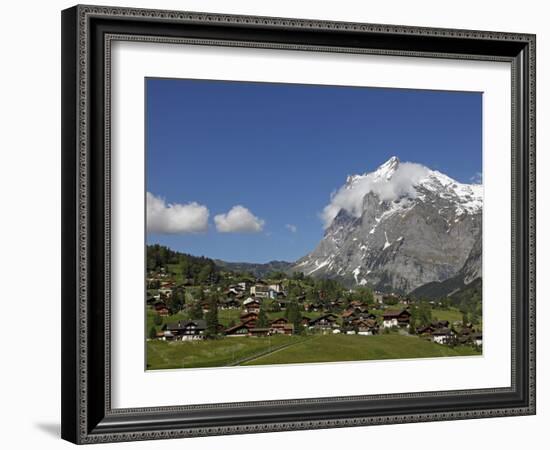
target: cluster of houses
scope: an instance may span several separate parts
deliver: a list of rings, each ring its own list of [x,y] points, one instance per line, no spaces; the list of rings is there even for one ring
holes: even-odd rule
[[[423,327],[418,328],[416,331],[419,336],[425,338],[429,339],[439,344],[446,345],[460,344],[463,345],[472,345],[480,348],[482,345],[482,333],[475,330],[471,324],[461,327],[459,331],[456,331],[449,327],[449,321],[444,320],[442,321],[435,321]]]
[[[252,296],[259,299],[282,299],[287,297],[282,284],[278,282],[269,283],[262,280],[258,280],[254,283],[246,282],[240,282],[229,286],[225,293],[230,298],[242,299],[249,296]]]
[[[309,332],[328,334],[354,334],[368,336],[375,335],[387,329],[397,329],[411,333],[410,324],[412,315],[410,309],[411,299],[389,294],[374,292],[374,301],[377,305],[378,315],[374,314],[364,303],[356,300],[349,302],[339,299],[328,302],[306,302],[304,297],[296,299],[302,304],[304,313],[300,321],[301,326]],[[287,295],[281,283],[258,280],[254,283],[242,282],[231,285],[223,291],[224,299],[218,302],[218,309],[241,309],[238,323],[227,327],[219,324],[217,334],[229,337],[285,335],[295,335],[295,325],[282,316],[259,324],[260,310],[265,300],[269,300],[271,311],[284,310],[287,306]],[[442,345],[463,344],[482,347],[482,334],[475,331],[471,325],[462,327],[459,332],[453,330],[448,321],[435,321],[430,324],[417,329],[413,332],[421,337]],[[157,333],[157,338],[165,340],[200,340],[206,337],[206,320],[182,320],[168,324],[162,332]],[[159,316],[169,316],[170,312],[165,302],[179,286],[162,272],[147,279],[148,285],[155,285],[155,295],[149,295],[147,301]],[[204,313],[208,312],[211,304],[206,301],[200,303]],[[388,302],[395,306],[387,306]]]

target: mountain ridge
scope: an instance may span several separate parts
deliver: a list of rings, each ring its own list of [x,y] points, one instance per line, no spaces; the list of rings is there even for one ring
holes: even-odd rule
[[[392,157],[373,172],[348,176],[344,185],[332,195],[330,204],[324,209],[325,235],[312,252],[297,261],[293,269],[315,277],[339,278],[349,285],[369,285],[379,290],[408,293],[426,284],[435,282],[440,283],[458,276],[466,284],[481,274],[481,244],[482,186],[478,184],[463,184],[440,172],[415,163],[402,162],[396,157]]]

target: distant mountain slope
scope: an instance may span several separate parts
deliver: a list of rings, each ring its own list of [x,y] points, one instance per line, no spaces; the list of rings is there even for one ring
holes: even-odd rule
[[[459,305],[462,303],[466,303],[482,299],[482,278],[477,278],[462,289],[454,293],[449,296],[452,301],[455,305]]]
[[[478,236],[461,270],[453,277],[440,282],[434,281],[421,286],[413,290],[410,295],[416,298],[423,298],[432,300],[452,295],[456,292],[461,291],[465,289],[474,282],[481,279],[481,232]]]
[[[401,163],[398,158],[393,157],[372,173],[350,176],[345,183],[332,197],[323,214],[326,224],[325,235],[314,251],[297,261],[293,269],[313,276],[340,279],[349,285],[368,284],[380,290],[407,293],[427,284],[446,282],[441,291],[446,293],[463,286],[481,274],[481,259],[482,185],[462,184],[444,174],[416,163]]]
[[[222,270],[240,272],[249,272],[258,277],[263,277],[272,272],[279,272],[290,273],[293,266],[293,263],[282,261],[271,261],[267,263],[257,263],[235,262],[228,262],[221,260],[214,260],[215,264]]]

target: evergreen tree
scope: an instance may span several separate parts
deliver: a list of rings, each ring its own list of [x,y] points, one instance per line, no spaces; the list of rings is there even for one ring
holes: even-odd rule
[[[209,309],[205,316],[206,324],[206,336],[215,336],[217,333],[218,323],[219,325],[218,316],[218,312],[217,307],[218,303],[216,295],[212,295],[212,296],[209,302]]]
[[[409,325],[409,333],[411,334],[415,334],[416,332],[416,320],[414,316],[415,315],[411,315]]]
[[[293,324],[294,328],[294,334],[301,334],[303,331],[303,327],[301,321],[301,313],[299,307],[297,303],[293,301],[289,303],[285,312],[285,315],[288,321]]]
[[[194,301],[189,311],[189,316],[191,320],[194,320],[203,319],[204,316],[201,303],[200,301]]]
[[[265,328],[269,326],[269,321],[267,315],[265,311],[265,308],[261,307],[259,312],[258,319],[256,325],[257,328]]]
[[[149,338],[151,339],[155,339],[156,337],[156,329],[154,326],[150,328],[149,333]]]
[[[183,289],[178,289],[173,291],[172,295],[168,302],[168,306],[170,310],[171,314],[176,314],[182,310],[185,302],[185,294]]]
[[[418,314],[417,318],[419,323],[421,326],[425,326],[430,324],[432,320],[432,313],[430,305],[427,302],[423,301],[425,302],[421,302],[417,309]]]

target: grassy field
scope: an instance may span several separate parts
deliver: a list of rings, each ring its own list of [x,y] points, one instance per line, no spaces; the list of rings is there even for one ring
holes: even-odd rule
[[[343,335],[315,335],[307,337],[295,336],[249,337],[238,337],[196,342],[147,341],[147,360],[149,369],[193,368],[202,367],[218,367],[241,363],[238,365],[255,365],[324,362],[410,358],[481,355],[471,347],[464,346],[452,348],[427,341],[414,336],[404,336],[393,334],[373,336]]]
[[[454,308],[444,309],[446,310],[438,309],[432,309],[432,316],[434,320],[448,320],[451,324],[456,321],[462,322],[462,313],[458,309]]]
[[[253,365],[299,363],[369,360],[455,356],[481,355],[471,347],[457,347],[453,348],[427,341],[414,336],[388,335],[369,336],[347,335],[320,335],[291,347],[258,358],[245,363],[245,365]]]
[[[209,340],[194,342],[188,342],[147,341],[147,369],[160,369],[206,367],[217,367],[230,365],[240,360],[244,359],[291,344],[297,344],[308,338],[293,336],[286,336],[281,335],[269,337],[237,337],[214,340]]]

